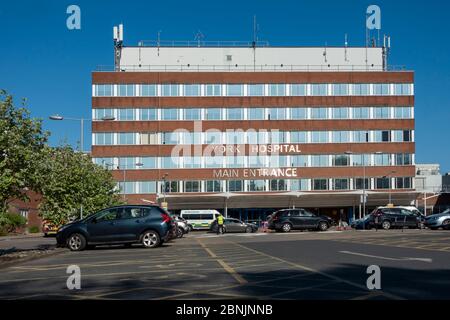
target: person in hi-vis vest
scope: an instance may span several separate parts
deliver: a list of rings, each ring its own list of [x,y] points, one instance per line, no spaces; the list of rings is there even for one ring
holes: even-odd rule
[[[217,233],[219,235],[224,233],[224,219],[222,215],[220,213],[217,218],[217,226],[218,224]]]

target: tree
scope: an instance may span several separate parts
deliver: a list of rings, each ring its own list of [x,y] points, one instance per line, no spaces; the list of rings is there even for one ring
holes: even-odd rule
[[[39,182],[36,178],[36,156],[44,147],[48,139],[49,133],[42,130],[42,119],[35,119],[30,117],[30,113],[24,106],[24,100],[21,107],[16,107],[12,96],[8,94],[4,90],[0,90],[0,223],[7,219],[6,214],[8,210],[8,203],[15,199],[28,200],[26,193],[26,189],[35,190]]]
[[[42,182],[39,190],[43,197],[43,201],[40,206],[40,211],[43,218],[52,222],[58,225],[65,223],[74,217],[79,218],[82,210],[83,216],[87,216],[97,211],[110,206],[120,204],[119,191],[110,171],[93,163],[90,156],[79,152],[75,152],[69,145],[56,148],[45,147],[41,152],[40,155],[38,180]]]

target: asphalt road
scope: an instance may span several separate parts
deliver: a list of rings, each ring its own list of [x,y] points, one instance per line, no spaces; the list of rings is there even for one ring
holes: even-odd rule
[[[450,231],[409,230],[393,230],[389,231],[359,231],[318,233],[298,232],[287,234],[242,234],[218,236],[200,233],[194,233],[155,249],[145,249],[138,246],[127,249],[123,247],[102,247],[77,253],[66,251],[54,256],[44,258],[3,269],[0,273],[0,299],[307,299],[354,299],[358,300],[387,299],[450,299]],[[371,291],[367,289],[366,281],[369,276],[366,272],[369,265],[378,265],[381,269],[381,290]],[[65,284],[69,275],[65,272],[70,265],[78,265],[81,270],[81,290],[69,290]],[[54,240],[36,238],[28,241],[39,245],[39,241],[49,242]]]

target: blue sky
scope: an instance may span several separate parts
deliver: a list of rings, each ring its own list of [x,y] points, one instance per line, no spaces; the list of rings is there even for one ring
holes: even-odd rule
[[[334,0],[310,1],[242,1],[231,0],[223,1],[159,1],[55,0],[25,1],[3,1],[0,10],[0,21],[2,40],[0,47],[0,88],[6,89],[18,99],[26,96],[33,116],[47,119],[49,115],[57,113],[70,117],[90,117],[90,94],[91,72],[99,65],[113,65],[112,26],[122,22],[125,26],[125,44],[136,45],[139,40],[155,40],[160,29],[162,40],[193,40],[196,32],[200,29],[206,40],[234,40],[251,41],[254,14],[260,26],[259,39],[268,41],[272,45],[298,45],[303,46],[343,45],[344,34],[348,34],[350,45],[364,46],[365,30],[365,10],[370,3],[380,5],[382,12],[382,32],[392,35],[392,52],[389,64],[403,65],[416,72],[416,123],[417,163],[440,163],[442,172],[450,172],[450,93],[450,49],[448,17],[450,10],[450,2],[442,0],[414,1],[399,0],[393,1]],[[45,128],[53,132],[50,141],[52,145],[65,141],[75,145],[79,139],[79,123],[69,121],[57,122],[45,120]],[[81,31],[69,31],[66,27],[66,8],[73,3],[80,6],[82,14]],[[85,149],[90,147],[90,129],[88,123],[85,133]]]

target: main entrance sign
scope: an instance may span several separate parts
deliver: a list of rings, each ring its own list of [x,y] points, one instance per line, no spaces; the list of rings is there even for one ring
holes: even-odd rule
[[[261,168],[257,169],[241,169],[243,170],[235,169],[226,169],[214,170],[213,176],[218,179],[229,178],[234,178],[238,179],[243,178],[294,178],[298,177],[298,172],[296,168]]]

